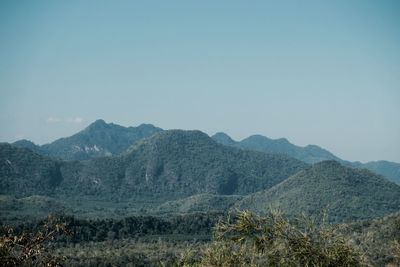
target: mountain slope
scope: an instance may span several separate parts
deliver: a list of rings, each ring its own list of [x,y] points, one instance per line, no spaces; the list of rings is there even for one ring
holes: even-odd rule
[[[224,133],[218,133],[211,137],[215,140],[215,141],[224,145],[231,146],[251,150],[269,153],[281,153],[311,164],[327,160],[335,160],[347,166],[358,168],[365,168],[376,173],[384,176],[388,179],[399,184],[400,184],[400,164],[386,161],[381,161],[369,162],[364,164],[359,162],[351,162],[340,159],[328,151],[316,145],[309,145],[302,147],[291,144],[286,138],[276,139],[271,139],[261,135],[253,135],[241,141],[237,142]]]
[[[66,138],[59,139],[49,144],[46,144],[42,146],[37,146],[30,141],[22,140],[15,142],[14,145],[31,149],[36,152],[48,156],[65,160],[85,160],[94,158],[119,154],[141,139],[146,138],[163,130],[150,124],[143,124],[136,127],[125,127],[111,123],[107,124],[104,120],[97,120],[86,128],[78,133]]]
[[[307,163],[316,163],[325,160],[335,160],[339,161],[340,159],[328,151],[319,147],[315,145],[309,145],[305,147],[297,146],[291,143],[285,138],[275,139],[271,139],[261,135],[253,135],[238,142],[235,141],[226,134],[224,133],[218,133],[212,136],[213,139],[218,142],[225,145],[232,146],[240,148],[268,153],[276,153],[285,154],[291,157],[298,159]]]
[[[345,167],[334,161],[326,161],[316,164],[296,174],[279,184],[268,190],[261,191],[246,197],[235,206],[241,209],[248,209],[260,212],[266,212],[269,206],[278,207],[289,214],[294,214],[304,212],[310,214],[321,214],[322,211],[326,210],[331,221],[335,221],[361,219],[385,215],[400,210],[400,186],[388,181],[381,176],[373,173],[367,170]]]
[[[118,157],[96,159],[84,164],[78,178],[73,179],[69,182],[69,186],[75,186],[77,190],[82,189],[89,190],[94,194],[104,195],[115,194],[125,198],[138,193],[187,196],[204,193],[229,195],[234,194],[246,194],[273,186],[293,174],[306,167],[305,163],[283,155],[275,155],[242,150],[228,147],[218,144],[205,134],[199,131],[168,130],[159,133],[138,143],[126,153]]]
[[[305,163],[283,155],[268,154],[227,147],[214,142],[210,137],[199,131],[170,130],[161,132],[134,145],[129,151],[119,156],[105,157],[80,162],[74,161],[61,162],[38,155],[31,151],[6,144],[0,147],[2,173],[0,173],[1,187],[0,193],[19,196],[38,195],[50,195],[54,193],[60,196],[74,197],[85,195],[94,196],[100,199],[113,200],[129,199],[136,196],[141,195],[171,199],[205,193],[227,195],[252,193],[273,186],[295,173],[307,167]],[[10,167],[8,161],[12,162]]]
[[[387,161],[373,161],[362,164],[364,163],[355,162],[351,163],[352,166],[360,168],[365,168],[378,174],[382,175],[386,177],[390,180],[397,183],[398,184],[400,184],[400,163],[391,162]]]
[[[0,194],[12,194],[21,197],[35,195],[49,195],[53,194],[55,189],[61,182],[63,178],[60,171],[61,163],[43,156],[37,154],[28,149],[20,148],[4,143],[0,143]]]

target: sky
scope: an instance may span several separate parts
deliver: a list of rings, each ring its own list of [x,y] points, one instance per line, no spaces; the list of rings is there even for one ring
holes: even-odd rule
[[[400,1],[345,0],[341,1],[129,1],[22,1],[2,0],[0,6],[0,142],[11,142],[24,138],[42,144],[76,133],[97,119],[128,126],[150,123],[165,129],[199,129],[209,134],[224,131],[238,141],[252,134],[261,134],[273,138],[284,137],[296,145],[316,144],[327,149],[343,159],[355,161],[389,160],[400,163]]]

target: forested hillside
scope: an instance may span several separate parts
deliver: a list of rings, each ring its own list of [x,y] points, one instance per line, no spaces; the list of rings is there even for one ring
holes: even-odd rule
[[[272,188],[248,196],[236,204],[236,208],[253,210],[259,212],[264,212],[268,211],[270,207],[278,208],[288,214],[298,214],[302,213],[321,216],[325,211],[329,221],[337,222],[355,220],[376,217],[399,211],[400,207],[400,186],[392,182],[388,181],[381,176],[364,169],[361,170],[343,166],[339,163],[334,161],[326,161],[316,164],[296,174]]]

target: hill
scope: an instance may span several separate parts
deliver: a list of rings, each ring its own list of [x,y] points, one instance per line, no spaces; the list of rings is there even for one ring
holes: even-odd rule
[[[369,162],[364,164],[359,162],[351,162],[343,160],[339,158],[330,152],[316,145],[308,145],[304,147],[298,146],[291,143],[286,138],[273,139],[260,135],[253,135],[238,142],[234,140],[225,133],[219,132],[212,136],[215,141],[224,145],[236,147],[243,149],[251,150],[269,153],[278,153],[287,155],[294,158],[298,159],[307,163],[312,164],[327,160],[335,160],[347,166],[358,168],[365,168],[376,173],[384,176],[388,179],[399,184],[400,184],[400,164],[387,161],[381,161]]]
[[[40,195],[50,195],[54,194],[70,197],[88,195],[104,199],[121,200],[143,195],[154,198],[158,197],[162,198],[171,199],[205,193],[226,195],[237,194],[246,194],[269,188],[306,167],[305,163],[283,155],[268,154],[250,151],[246,151],[221,145],[215,142],[207,135],[199,131],[170,130],[161,132],[138,143],[121,156],[103,157],[81,162],[64,162],[51,159],[37,154],[27,149],[18,148],[7,144],[0,146],[1,182],[0,193],[19,196]]]
[[[320,215],[325,209],[331,221],[343,221],[363,219],[379,216],[382,216],[400,210],[400,186],[388,181],[381,176],[364,169],[356,169],[343,166],[339,163],[334,161],[326,161],[316,164],[296,174],[279,184],[271,188],[251,195],[246,197],[235,206],[241,209],[248,209],[260,212],[265,212],[271,207],[281,208],[285,213],[292,214],[304,213],[314,215]]]
[[[14,143],[13,144],[19,147],[28,148],[40,154],[49,156],[55,158],[66,160],[84,160],[106,156],[116,155],[124,151],[135,143],[156,133],[163,130],[150,124],[142,124],[136,127],[124,127],[116,124],[110,123],[107,124],[104,120],[98,120],[93,123],[83,130],[69,137],[59,139],[49,144],[38,146],[27,140],[21,140]]]
[[[285,154],[305,162],[311,164],[326,160],[335,160],[340,161],[340,159],[328,151],[319,147],[315,145],[309,145],[305,147],[297,146],[291,143],[285,138],[275,139],[271,139],[267,137],[260,135],[253,135],[238,142],[235,141],[230,137],[226,134],[220,132],[212,136],[213,139],[218,142],[225,145],[232,146],[240,148],[268,153],[276,153]]]
[[[52,195],[55,189],[59,186],[63,179],[60,169],[61,165],[61,162],[53,160],[35,153],[29,149],[19,148],[6,143],[0,143],[0,194],[12,194],[19,197],[24,197],[34,195]]]
[[[400,262],[400,212],[395,212],[397,213],[390,214],[384,217],[365,220],[340,225],[340,231],[351,238],[353,242],[359,245],[361,249],[371,261],[373,266],[397,266]]]
[[[171,195],[184,197],[204,193],[229,195],[234,194],[247,194],[271,187],[307,166],[301,161],[282,155],[268,154],[231,148],[216,143],[206,134],[199,131],[168,130],[159,133],[138,143],[121,156],[95,159],[83,164],[78,176],[74,175],[67,175],[61,186],[65,188],[70,187],[69,191],[83,191],[87,194],[106,196],[111,194],[124,198],[128,198],[136,194],[156,194],[164,196]],[[64,169],[66,174],[75,173],[70,170]]]
[[[362,164],[364,163],[355,162],[351,163],[352,166],[360,168],[365,168],[374,172],[378,174],[380,174],[386,177],[390,180],[397,183],[398,184],[400,184],[400,163],[391,162],[387,161],[373,161]]]

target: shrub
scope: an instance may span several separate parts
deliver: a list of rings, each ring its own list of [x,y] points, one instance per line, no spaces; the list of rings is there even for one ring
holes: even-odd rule
[[[47,244],[58,235],[68,233],[67,228],[65,223],[62,223],[60,219],[54,216],[50,215],[41,230],[33,233],[29,232],[16,233],[13,227],[3,227],[1,236],[0,237],[0,261],[2,265],[6,267],[10,266],[46,266],[50,267],[61,266],[62,258],[53,257],[50,253],[47,252]]]
[[[259,216],[247,211],[237,213],[233,220],[220,221],[214,228],[214,241],[205,249],[199,262],[200,266],[218,266],[223,267],[231,266],[235,267],[250,266],[328,266],[334,267],[345,266],[364,266],[365,262],[360,252],[343,236],[339,234],[334,226],[322,224],[317,224],[303,216],[290,221],[277,211],[272,211],[264,217]]]

